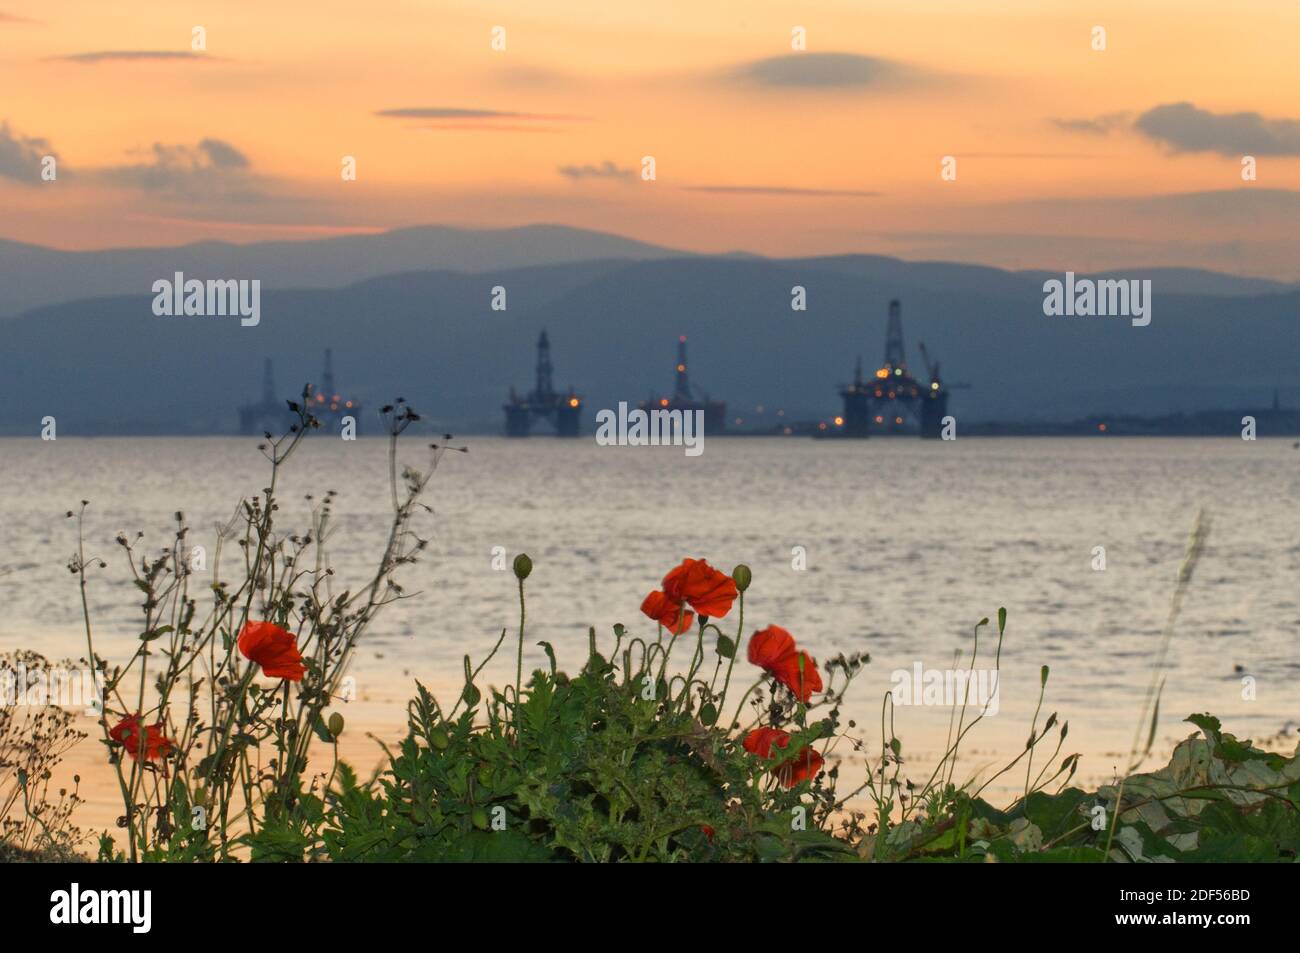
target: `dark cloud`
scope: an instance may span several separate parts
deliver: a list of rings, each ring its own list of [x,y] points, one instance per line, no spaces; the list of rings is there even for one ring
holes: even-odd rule
[[[1139,116],[1134,124],[1136,130],[1151,139],[1166,144],[1175,152],[1214,152],[1225,156],[1256,155],[1300,155],[1300,121],[1283,118],[1267,118],[1256,112],[1214,113],[1187,102],[1156,106]]]
[[[43,138],[23,136],[12,131],[7,122],[0,124],[0,176],[35,185],[41,182],[41,161],[44,156],[53,154],[49,142]]]
[[[906,71],[902,66],[884,59],[851,53],[816,53],[804,52],[766,58],[739,65],[730,70],[732,78],[757,86],[774,88],[834,89],[839,88],[854,89],[880,86],[900,79]]]
[[[246,156],[230,144],[214,138],[205,138],[195,146],[154,143],[146,153],[146,161],[100,169],[94,174],[110,184],[168,197],[189,199],[204,198],[219,198],[236,201],[254,200],[261,196]]]
[[[838,197],[861,198],[876,197],[882,194],[876,191],[827,189],[769,186],[696,185],[684,187],[685,191],[721,194],[735,194],[798,197]]]
[[[621,167],[609,159],[600,164],[567,165],[559,167],[557,171],[562,175],[574,181],[589,180],[610,180],[626,182],[636,181],[637,176],[636,169]]]
[[[91,65],[104,62],[123,61],[158,61],[211,62],[217,59],[201,52],[177,51],[92,51],[75,54],[71,54],[52,58],[59,61],[72,62]]]

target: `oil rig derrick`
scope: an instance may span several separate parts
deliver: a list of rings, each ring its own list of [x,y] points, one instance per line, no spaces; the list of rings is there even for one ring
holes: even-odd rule
[[[250,435],[269,432],[273,434],[281,433],[295,422],[296,416],[289,410],[287,401],[276,396],[273,362],[268,358],[264,363],[262,396],[260,401],[239,407],[239,428],[241,434]],[[332,349],[327,348],[324,353],[324,367],[320,386],[309,384],[306,409],[324,425],[336,425],[345,417],[359,418],[362,405],[355,399],[342,395],[335,387],[332,363]],[[293,399],[298,400],[300,394],[295,394]]]
[[[521,397],[512,385],[507,403],[503,405],[507,436],[524,437],[530,434],[534,421],[543,420],[548,422],[557,436],[576,437],[579,432],[581,412],[581,399],[570,386],[566,393],[556,392],[553,383],[553,369],[547,332],[543,328],[538,341],[534,390]]]
[[[923,343],[919,346],[926,366],[926,379],[920,381],[907,368],[899,300],[890,301],[883,365],[869,378],[864,378],[860,356],[857,362],[852,383],[841,388],[840,393],[843,403],[843,414],[837,421],[838,433],[846,437],[864,438],[874,434],[918,434],[924,438],[939,438],[947,411],[948,391],[940,380],[938,362],[932,364]]]
[[[705,430],[713,434],[723,433],[726,426],[726,402],[709,399],[709,395],[701,391],[697,394],[690,381],[687,362],[686,335],[681,335],[678,339],[673,392],[671,396],[652,396],[639,404],[641,409],[648,412],[653,410],[690,412],[702,410]]]

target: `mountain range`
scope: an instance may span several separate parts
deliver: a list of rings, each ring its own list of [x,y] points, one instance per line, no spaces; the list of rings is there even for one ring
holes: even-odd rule
[[[775,423],[778,407],[788,420],[825,419],[838,411],[837,386],[849,380],[858,354],[869,372],[882,360],[888,301],[901,300],[908,361],[921,373],[918,340],[941,362],[944,381],[971,384],[953,393],[950,409],[959,421],[1068,419],[1096,413],[1145,413],[1267,406],[1276,388],[1284,404],[1300,400],[1300,287],[1197,270],[1136,268],[1122,276],[1152,280],[1152,324],[1139,328],[1122,318],[1044,316],[1042,282],[1062,274],[854,255],[794,259],[697,255],[568,227],[537,226],[493,231],[422,228],[314,241],[73,252],[0,242],[0,286],[8,316],[0,319],[0,433],[35,435],[44,416],[54,415],[63,434],[231,432],[238,405],[259,399],[264,358],[274,360],[278,392],[288,397],[319,377],[323,351],[332,348],[337,386],[371,410],[401,394],[439,428],[461,433],[501,431],[501,405],[510,386],[530,389],[538,334],[548,329],[558,386],[575,386],[592,410],[671,390],[677,335],[687,335],[692,381],[750,424]],[[153,282],[179,271],[196,278],[260,279],[261,322],[242,328],[237,317],[159,317],[151,309]],[[795,287],[806,289],[806,311],[790,307]],[[361,432],[375,432],[373,417],[362,415]]]

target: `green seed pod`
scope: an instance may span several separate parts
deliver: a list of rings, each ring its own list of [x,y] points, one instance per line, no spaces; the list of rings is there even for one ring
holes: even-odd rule
[[[732,574],[733,579],[739,592],[743,592],[748,589],[752,581],[752,573],[750,567],[744,564],[740,564],[735,567]]]
[[[440,728],[433,731],[430,736],[430,742],[432,746],[439,751],[446,750],[450,744],[448,734]]]
[[[531,559],[527,554],[522,553],[516,556],[513,565],[513,571],[517,578],[521,581],[525,580],[531,573],[533,566]]]

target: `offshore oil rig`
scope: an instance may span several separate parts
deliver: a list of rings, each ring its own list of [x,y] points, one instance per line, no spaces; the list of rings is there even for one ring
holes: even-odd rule
[[[705,429],[712,434],[722,433],[726,426],[726,402],[712,400],[702,390],[698,398],[690,383],[687,370],[686,335],[680,335],[678,340],[674,390],[671,397],[651,397],[639,405],[643,411],[660,410],[672,411],[679,410],[684,412],[702,410]]]
[[[503,405],[507,437],[528,437],[534,421],[545,420],[549,422],[558,437],[577,437],[579,432],[581,412],[581,399],[570,386],[568,393],[560,393],[554,390],[548,333],[543,329],[538,340],[535,388],[525,396],[520,397],[512,385],[507,403]]]
[[[286,399],[277,397],[272,360],[268,359],[264,362],[263,391],[260,402],[240,406],[239,411],[240,434],[251,435],[263,433],[280,434],[296,421],[296,416],[289,410]],[[358,418],[362,407],[358,401],[341,395],[335,386],[332,364],[332,350],[327,348],[324,353],[324,368],[321,385],[309,385],[308,411],[326,427],[336,424],[346,416]]]
[[[890,300],[884,362],[870,378],[864,378],[861,357],[857,360],[853,382],[840,389],[844,412],[835,420],[836,430],[827,435],[862,438],[873,435],[919,434],[922,438],[938,439],[941,435],[944,418],[947,414],[948,390],[940,379],[938,361],[932,363],[923,343],[919,345],[928,380],[917,380],[907,369],[901,319],[900,301]]]

